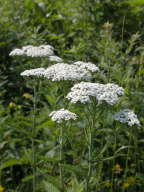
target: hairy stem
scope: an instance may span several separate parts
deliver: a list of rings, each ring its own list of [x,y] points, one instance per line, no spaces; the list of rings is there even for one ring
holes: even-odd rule
[[[33,106],[33,120],[32,135],[32,140],[31,138],[32,144],[32,164],[33,178],[33,192],[36,192],[36,165],[35,150],[35,136],[36,122],[36,86],[34,86],[33,89],[34,93]]]
[[[88,136],[88,169],[87,180],[87,184],[86,188],[87,192],[89,192],[90,191],[89,186],[91,176],[92,168],[92,131],[94,124],[94,120],[92,117],[91,125],[90,123],[87,130]]]
[[[92,164],[91,163],[92,157],[91,159],[92,153],[92,138],[91,127],[87,128],[89,129],[88,132],[88,169],[87,180],[86,187],[86,191],[89,192],[89,183],[91,175]]]
[[[59,143],[60,145],[60,163],[59,164],[60,178],[61,190],[63,191],[64,190],[63,175],[63,166],[62,162],[63,158],[63,127],[61,124],[60,131]]]
[[[87,167],[89,167],[88,170],[88,179],[90,179],[91,173],[91,162],[92,148],[92,138],[91,127],[89,127],[89,145],[88,149],[89,153],[88,158],[88,162],[89,166]]]

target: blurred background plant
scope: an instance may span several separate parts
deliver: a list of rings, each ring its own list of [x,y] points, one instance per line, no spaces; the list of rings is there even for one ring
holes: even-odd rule
[[[122,99],[119,105],[116,105],[114,110],[117,111],[121,108],[132,108],[138,115],[142,126],[139,128],[134,127],[130,128],[126,125],[114,124],[112,120],[113,110],[107,110],[103,109],[103,115],[96,113],[99,122],[97,125],[98,131],[95,135],[95,145],[93,156],[95,159],[93,163],[92,177],[90,183],[92,192],[98,191],[103,192],[117,192],[121,191],[140,192],[144,189],[144,154],[143,150],[144,142],[144,129],[143,125],[144,121],[144,94],[143,90],[144,86],[144,51],[143,40],[144,36],[143,29],[143,12],[144,0],[128,1],[124,0],[120,1],[110,0],[79,0],[75,1],[59,0],[55,1],[51,0],[33,0],[0,0],[0,11],[1,15],[0,26],[0,106],[0,147],[1,151],[0,160],[0,190],[8,192],[29,192],[32,188],[31,161],[30,130],[32,118],[32,105],[33,93],[28,85],[19,74],[26,69],[38,67],[42,63],[46,67],[50,64],[46,59],[10,57],[9,52],[14,48],[20,47],[30,44],[34,45],[49,44],[55,47],[55,53],[67,62],[81,60],[94,62],[100,67],[101,73],[96,75],[93,81],[105,83],[110,82],[114,82],[125,88],[126,92],[126,96]],[[59,133],[55,125],[48,116],[50,112],[62,107],[63,103],[63,96],[62,89],[56,84],[49,83],[44,81],[38,99],[37,124],[37,139],[38,176],[37,191],[42,192],[59,192],[60,190],[58,179],[58,142],[57,140]],[[64,154],[65,160],[65,184],[68,192],[84,192],[84,180],[87,173],[86,161],[87,149],[83,133],[83,128],[85,123],[84,112],[78,104],[76,108],[71,106],[76,113],[80,114],[79,121],[73,125],[66,134]],[[128,159],[128,164],[127,177],[123,177],[125,170],[125,163],[127,157]],[[129,137],[131,133],[132,139],[130,144]],[[128,158],[127,153],[128,147],[130,151]],[[100,150],[102,155],[97,156]]]

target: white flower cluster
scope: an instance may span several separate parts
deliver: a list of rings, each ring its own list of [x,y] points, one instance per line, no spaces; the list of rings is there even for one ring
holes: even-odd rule
[[[79,101],[79,102],[83,103],[90,102],[90,97],[97,97],[95,98],[99,101],[105,101],[109,104],[111,105],[115,104],[118,100],[119,98],[118,96],[124,95],[124,89],[115,84],[110,83],[106,84],[93,83],[87,82],[82,82],[77,84],[76,84],[71,88],[71,92],[66,96],[67,99],[71,101],[71,103],[75,103]]]
[[[115,114],[114,119],[115,120],[120,121],[122,123],[128,123],[129,126],[131,126],[135,125],[140,126],[140,123],[138,119],[136,114],[134,113],[135,112],[129,109],[125,109],[123,110],[122,110],[119,112]]]
[[[99,69],[95,64],[88,62],[88,63],[81,61],[76,61],[78,62],[74,62],[73,64],[79,66],[81,68],[86,69],[92,72],[98,72],[99,70]]]
[[[52,121],[57,121],[55,122],[60,123],[64,120],[67,121],[73,119],[71,120],[76,120],[77,117],[76,114],[64,109],[59,109],[61,110],[51,112],[49,116],[51,117]]]
[[[41,57],[50,56],[54,55],[54,49],[53,47],[49,45],[46,45],[36,46],[29,45],[27,46],[22,47],[22,49],[15,49],[12,51],[11,51],[9,55],[12,56],[20,55],[34,57]]]
[[[44,68],[38,68],[34,69],[26,70],[19,75],[24,76],[28,76],[26,77],[33,76],[42,77],[43,74],[45,70]]]
[[[45,77],[52,80],[52,81],[69,80],[75,81],[78,80],[88,80],[92,77],[91,73],[87,70],[76,65],[62,63],[58,63],[56,64],[51,66],[46,69],[44,73],[44,77]]]

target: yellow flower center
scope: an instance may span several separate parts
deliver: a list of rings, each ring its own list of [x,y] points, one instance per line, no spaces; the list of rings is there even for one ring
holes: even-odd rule
[[[4,189],[4,187],[0,185],[0,192],[4,192],[5,187]]]

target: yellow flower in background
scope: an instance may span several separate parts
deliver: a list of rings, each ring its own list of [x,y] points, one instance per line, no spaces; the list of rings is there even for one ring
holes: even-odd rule
[[[122,186],[124,186],[122,187],[126,189],[129,188],[130,184],[126,182],[125,183],[124,182]]]
[[[134,184],[136,182],[136,178],[131,176],[127,178],[127,182],[130,184]]]
[[[108,182],[106,182],[105,181],[104,186],[108,188],[112,187],[112,183]]]
[[[120,164],[117,163],[114,167],[114,169],[113,167],[114,171],[117,171],[115,172],[119,173],[124,170],[122,168],[120,165]]]
[[[9,104],[10,109],[11,108],[15,108],[16,106],[16,104],[12,102],[10,103]]]
[[[5,188],[4,187],[0,185],[0,192],[4,192]]]
[[[31,99],[32,97],[32,95],[28,93],[24,93],[22,96],[27,99]]]
[[[127,177],[125,182],[123,183],[122,187],[126,189],[133,185],[134,185],[134,184],[136,181],[136,177],[130,176],[131,177]]]

